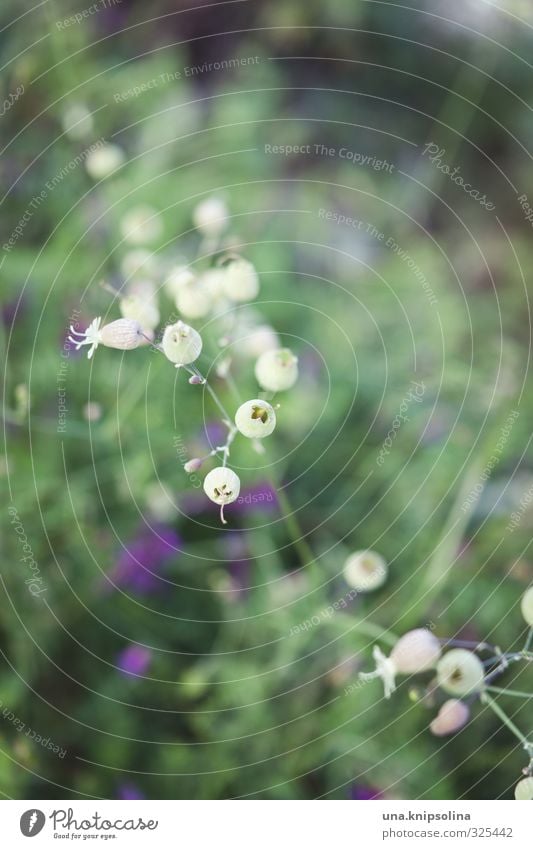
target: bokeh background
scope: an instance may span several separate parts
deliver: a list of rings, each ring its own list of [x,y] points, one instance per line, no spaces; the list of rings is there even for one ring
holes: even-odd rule
[[[525,760],[515,740],[485,707],[475,706],[467,728],[444,741],[427,732],[436,710],[421,681],[405,681],[389,702],[378,683],[356,687],[358,670],[370,668],[372,643],[388,646],[405,629],[430,623],[439,637],[490,640],[507,650],[523,646],[524,626],[516,606],[531,577],[532,512],[527,506],[512,533],[507,524],[533,483],[531,448],[530,311],[532,231],[519,196],[533,196],[531,157],[533,8],[520,0],[398,3],[366,0],[219,2],[110,0],[78,22],[60,24],[91,5],[84,1],[25,4],[4,0],[0,17],[4,107],[1,122],[2,245],[30,209],[15,247],[1,252],[3,410],[0,644],[0,792],[6,798],[507,798]],[[90,363],[82,355],[61,357],[72,316],[84,327],[95,315],[120,315],[102,280],[120,288],[124,242],[119,223],[131,208],[145,203],[160,211],[164,227],[152,249],[157,257],[195,257],[200,239],[191,222],[195,205],[212,194],[224,197],[232,217],[227,239],[257,265],[263,284],[256,308],[300,357],[301,380],[281,401],[280,424],[262,459],[237,442],[233,456],[249,500],[228,509],[228,527],[182,469],[184,454],[218,442],[217,415],[208,398],[147,349],[127,355],[101,348]],[[326,614],[348,591],[341,570],[349,550],[377,549],[390,565],[385,586]],[[121,146],[127,159],[111,177],[96,182],[76,160],[99,138]],[[376,457],[414,380],[424,387],[381,465]],[[10,508],[15,509],[39,571],[42,593],[31,595]],[[423,150],[429,144],[495,207],[489,210],[462,190]],[[254,396],[253,361],[236,357],[234,375],[241,397]],[[87,108],[92,116],[77,139],[65,131],[72,109]],[[525,733],[532,729],[528,701],[506,705]],[[68,400],[65,427],[58,433],[58,389]],[[532,689],[527,672],[510,676],[513,686]],[[303,145],[301,153],[272,153],[272,145]],[[232,389],[215,377],[218,392],[233,405]],[[87,402],[100,404],[101,418],[88,421]],[[136,95],[127,92],[156,78],[162,82]],[[163,318],[176,308],[161,294]],[[203,365],[210,370],[217,357],[207,351]],[[45,186],[67,168],[52,190]],[[513,423],[497,449],[510,415]]]

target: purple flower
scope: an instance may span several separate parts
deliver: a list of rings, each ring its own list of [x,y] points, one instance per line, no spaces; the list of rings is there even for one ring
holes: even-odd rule
[[[134,644],[131,644],[120,652],[117,658],[117,666],[121,672],[127,675],[138,676],[143,676],[149,668],[152,657],[151,651],[145,647]]]
[[[142,792],[134,783],[130,782],[125,782],[119,786],[118,791],[118,798],[124,800],[141,800],[146,798]]]
[[[154,592],[164,589],[165,585],[160,579],[159,574],[168,563],[172,559],[178,554],[181,547],[181,540],[174,530],[164,525],[157,525],[152,528],[146,527],[130,542],[125,545],[120,553],[115,566],[110,573],[109,577],[112,583],[119,587],[128,588],[135,592],[142,594]]]
[[[349,791],[349,798],[353,800],[363,801],[370,800],[374,800],[383,798],[380,790],[374,787],[365,785],[352,784]]]

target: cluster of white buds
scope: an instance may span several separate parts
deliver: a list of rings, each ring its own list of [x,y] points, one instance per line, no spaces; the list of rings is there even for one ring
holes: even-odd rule
[[[222,349],[211,370],[218,379],[230,381],[234,362],[241,369],[247,358],[256,358],[255,375],[264,394],[287,390],[294,385],[298,377],[297,357],[287,348],[282,348],[275,330],[265,323],[260,312],[247,304],[257,298],[260,287],[259,274],[251,262],[234,252],[239,238],[222,237],[229,221],[228,207],[220,197],[210,197],[200,202],[193,211],[193,221],[202,238],[195,263],[173,256],[167,257],[151,253],[145,246],[159,239],[162,233],[162,218],[156,209],[145,204],[133,207],[120,220],[120,230],[128,247],[119,263],[124,282],[118,290],[104,281],[101,286],[115,296],[122,318],[103,326],[101,318],[94,319],[84,333],[71,328],[71,341],[79,348],[87,345],[89,359],[99,345],[125,350],[148,345],[160,352],[176,367],[188,372],[190,385],[204,385],[222,414],[227,436],[225,443],[212,449],[206,457],[194,457],[183,464],[185,472],[193,476],[209,458],[216,458],[220,464],[206,475],[204,489],[209,498],[220,507],[221,520],[225,523],[224,507],[239,498],[240,478],[228,465],[231,443],[239,434],[249,439],[255,452],[263,453],[262,441],[276,429],[276,408],[266,398],[254,398],[240,405],[234,414],[227,412],[213,385],[207,383],[196,363],[203,351],[203,335],[213,333],[211,340]],[[121,165],[126,156],[117,145],[100,145],[86,161],[88,171],[96,180],[108,176]],[[156,334],[161,321],[159,289],[174,301],[178,316],[168,320],[156,342]],[[201,333],[193,326],[198,320],[204,323]]]
[[[123,150],[118,145],[107,143],[93,149],[88,153],[85,159],[85,167],[90,177],[95,180],[100,180],[109,176],[119,168],[125,162],[125,155]]]

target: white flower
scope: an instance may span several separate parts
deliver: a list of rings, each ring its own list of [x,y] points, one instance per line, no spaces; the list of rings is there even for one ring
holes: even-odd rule
[[[61,117],[61,121],[65,134],[70,138],[74,140],[82,140],[90,136],[93,131],[93,122],[92,115],[84,104],[80,103],[74,103],[66,107]]]
[[[298,376],[298,363],[297,358],[287,347],[282,349],[272,350],[264,352],[258,359],[255,366],[255,375],[258,382],[263,389],[273,392],[283,391],[290,388],[296,383]]]
[[[208,291],[197,279],[192,282],[181,285],[177,291],[175,297],[175,304],[180,313],[186,318],[193,319],[205,317],[211,309],[212,305],[212,300]]]
[[[118,145],[112,144],[105,144],[95,149],[88,154],[85,159],[85,166],[88,173],[94,180],[100,180],[110,175],[124,163],[125,159],[125,153]]]
[[[473,652],[463,649],[453,649],[444,654],[437,665],[437,677],[439,685],[451,695],[462,696],[481,690],[484,682],[484,667],[478,657]]]
[[[345,562],[343,572],[346,583],[359,592],[367,592],[375,590],[383,584],[387,576],[387,565],[382,556],[373,551],[368,550],[366,551],[358,551],[351,554]]]
[[[220,515],[221,521],[225,524],[227,523],[223,513],[225,505],[231,503],[236,500],[239,495],[240,489],[240,479],[230,468],[220,466],[210,471],[205,478],[203,487],[206,494],[212,501],[221,506]]]
[[[531,627],[533,627],[533,585],[527,589],[522,597],[521,602],[521,611],[524,618],[527,624]]]
[[[154,330],[160,322],[160,314],[156,302],[151,298],[147,298],[137,294],[129,294],[120,299],[120,307],[121,313],[124,318],[135,320],[141,325],[144,330]]]
[[[92,321],[86,331],[80,333],[71,326],[70,330],[72,335],[67,338],[75,345],[77,351],[84,345],[89,345],[88,357],[90,360],[100,343],[104,346],[121,350],[130,350],[138,347],[143,340],[142,329],[137,321],[126,319],[119,319],[101,328],[101,316]]]
[[[228,210],[224,201],[220,198],[212,196],[199,203],[195,208],[193,212],[193,221],[196,228],[204,235],[210,237],[215,237],[222,233],[226,226],[228,214]]]
[[[197,278],[195,274],[186,265],[180,265],[172,267],[165,281],[165,289],[170,297],[175,298],[182,286],[194,283]]]
[[[228,264],[223,266],[224,273],[221,279],[223,292],[226,297],[232,301],[237,302],[243,302],[250,301],[257,297],[259,290],[259,278],[256,270],[252,263],[239,257],[231,260]]]
[[[373,650],[373,655],[376,662],[376,670],[370,673],[360,673],[360,678],[365,681],[381,678],[384,685],[385,698],[389,698],[396,688],[395,680],[396,674],[413,674],[426,671],[434,666],[439,657],[441,649],[438,639],[426,629],[416,629],[408,632],[400,638],[392,649],[390,657],[386,657],[376,645]]]
[[[171,362],[175,363],[176,367],[194,362],[200,355],[202,348],[202,339],[199,333],[188,325],[181,321],[176,322],[178,323],[166,327],[163,335],[162,344],[163,352]]]
[[[153,242],[159,238],[163,229],[160,215],[153,207],[146,205],[140,205],[133,208],[124,215],[120,224],[120,229],[125,240],[133,244],[143,244]]]
[[[515,788],[514,794],[516,800],[533,800],[533,777],[527,777],[518,782]]]
[[[433,734],[437,736],[443,736],[454,733],[465,725],[468,720],[470,715],[470,711],[467,705],[462,701],[455,699],[448,699],[441,707],[436,717],[430,724],[430,729]]]
[[[102,409],[101,405],[97,402],[87,402],[83,408],[83,416],[86,421],[91,422],[99,421],[102,416]]]
[[[257,399],[244,402],[238,409],[235,415],[235,424],[240,433],[245,436],[252,439],[263,438],[271,434],[275,428],[276,424],[276,415],[274,409],[267,401]]]
[[[127,279],[135,276],[140,273],[147,275],[155,273],[156,269],[156,265],[154,255],[145,249],[139,248],[127,252],[121,261],[120,265],[123,276]]]
[[[259,325],[252,328],[244,335],[239,340],[239,349],[245,356],[258,357],[265,352],[279,348],[279,337],[271,326],[267,325]]]

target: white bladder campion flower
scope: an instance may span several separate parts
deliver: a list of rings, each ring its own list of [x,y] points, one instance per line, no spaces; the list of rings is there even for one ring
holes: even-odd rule
[[[230,260],[223,268],[224,273],[221,279],[223,293],[230,300],[236,302],[247,302],[256,298],[259,292],[259,277],[255,268],[251,262],[240,257],[230,258]]]
[[[100,180],[110,175],[120,167],[125,160],[125,153],[118,145],[112,144],[105,144],[88,153],[85,159],[85,166],[88,173],[94,180]]]
[[[265,351],[258,359],[255,366],[255,376],[260,386],[265,390],[273,392],[283,391],[292,387],[296,382],[298,378],[298,361],[296,356],[287,348]]]
[[[121,232],[125,240],[133,244],[145,244],[150,243],[158,239],[162,232],[162,225],[161,218],[157,210],[148,205],[139,205],[128,211],[123,217],[120,223]]]
[[[154,274],[156,270],[156,264],[154,255],[148,251],[142,248],[137,248],[126,253],[122,259],[120,265],[123,276],[127,279],[134,277],[139,274],[148,275]]]
[[[484,667],[477,655],[466,649],[457,648],[451,650],[444,654],[437,665],[437,679],[441,688],[452,695],[463,696],[480,691],[484,685]]]
[[[360,678],[365,681],[381,678],[383,682],[385,698],[389,698],[396,688],[395,679],[397,674],[417,674],[428,670],[434,667],[440,657],[441,649],[439,641],[429,630],[422,628],[409,631],[399,639],[393,648],[389,657],[385,656],[379,647],[375,646],[373,650],[373,656],[376,662],[376,670],[370,673],[360,673]]]
[[[142,328],[138,321],[122,318],[101,327],[101,316],[94,319],[84,332],[80,332],[70,327],[71,336],[67,339],[74,344],[78,350],[85,345],[89,345],[88,358],[90,359],[100,344],[106,347],[122,350],[129,350],[137,348],[143,341]]]
[[[530,776],[525,778],[518,782],[518,783],[515,787],[514,795],[516,800],[533,800],[533,777]]]
[[[524,618],[527,624],[531,627],[533,627],[533,586],[530,586],[525,592],[522,597],[521,602],[521,611]]]
[[[212,305],[212,299],[206,287],[198,280],[193,280],[192,282],[181,285],[177,291],[175,297],[175,303],[178,310],[186,319],[193,319],[205,317],[210,312]]]
[[[258,357],[263,353],[280,347],[279,337],[271,326],[264,324],[250,328],[239,340],[239,352],[247,356],[254,357]]]
[[[183,365],[187,365],[195,361],[200,355],[202,348],[202,339],[199,333],[194,329],[182,321],[178,321],[177,323],[167,326],[164,331],[162,342],[162,348],[166,357],[178,367]]]
[[[210,471],[205,478],[203,487],[206,494],[212,501],[220,506],[220,517],[223,524],[227,524],[224,515],[224,507],[237,499],[240,491],[240,480],[237,474],[232,470],[224,466],[220,466]]]
[[[228,209],[224,201],[220,197],[212,196],[199,203],[195,208],[193,212],[193,222],[195,226],[204,236],[215,237],[221,234],[226,227],[228,215]]]
[[[123,317],[129,319],[137,321],[145,331],[150,331],[155,329],[159,323],[160,319],[160,314],[157,305],[153,299],[136,294],[129,294],[120,299],[120,310]]]
[[[385,582],[387,575],[387,565],[383,557],[379,554],[370,550],[357,551],[349,555],[345,562],[343,570],[344,579],[349,586],[355,589],[359,592],[369,592],[378,588]]]
[[[181,287],[193,284],[197,278],[190,268],[185,265],[177,265],[170,269],[165,280],[165,288],[168,294],[172,298],[176,298],[177,295]]]
[[[459,699],[448,699],[441,707],[436,717],[430,724],[430,729],[433,734],[437,736],[444,736],[455,733],[467,723],[470,715],[470,711],[467,705]]]
[[[244,402],[238,409],[235,415],[235,424],[239,432],[246,437],[253,439],[261,439],[270,435],[276,427],[276,415],[272,406],[266,401],[259,399]]]
[[[91,136],[93,129],[93,121],[91,113],[82,102],[73,103],[66,107],[61,116],[61,121],[64,132],[70,138],[74,140],[82,140]]]

